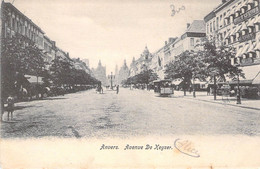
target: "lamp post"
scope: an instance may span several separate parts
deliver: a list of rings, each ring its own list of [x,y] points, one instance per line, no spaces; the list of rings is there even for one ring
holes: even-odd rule
[[[237,104],[241,104],[241,98],[240,93],[239,82],[240,84],[239,78],[239,74],[237,74]]]
[[[111,71],[111,75],[108,75],[108,79],[110,79],[111,88],[113,91],[113,78],[115,78],[115,77],[112,73]]]

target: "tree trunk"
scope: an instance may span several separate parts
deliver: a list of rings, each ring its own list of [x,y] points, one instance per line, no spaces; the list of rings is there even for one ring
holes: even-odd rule
[[[38,74],[37,76],[37,81],[36,86],[37,84],[36,91],[36,98],[39,99],[39,94],[38,89],[39,91],[38,82]]]

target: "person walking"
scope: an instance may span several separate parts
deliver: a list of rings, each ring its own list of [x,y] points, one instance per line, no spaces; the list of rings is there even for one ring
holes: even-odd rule
[[[208,84],[207,91],[207,95],[210,95],[210,86]]]
[[[9,97],[7,99],[7,108],[8,116],[8,120],[9,122],[9,117],[11,113],[11,121],[13,119],[14,105],[14,99],[10,94]]]
[[[117,85],[116,87],[117,95],[119,92],[119,85]]]

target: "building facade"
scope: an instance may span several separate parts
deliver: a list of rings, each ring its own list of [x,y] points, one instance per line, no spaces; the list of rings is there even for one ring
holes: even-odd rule
[[[129,69],[126,63],[126,60],[124,60],[124,64],[123,65],[120,69],[118,73],[117,84],[120,84],[129,77]]]
[[[146,45],[144,50],[140,55],[140,56],[136,61],[134,57],[130,65],[129,72],[130,70],[129,75],[131,77],[141,73],[143,70],[147,70],[151,67],[150,66],[152,58],[152,55],[148,49],[148,48]]]
[[[100,59],[98,65],[96,69],[92,69],[94,76],[97,80],[101,81],[102,85],[105,86],[107,85],[106,69],[106,67],[104,66],[102,66]]]
[[[231,58],[231,63],[237,66],[242,69],[245,74],[245,78],[240,82],[248,85],[252,84],[254,78],[259,74],[260,68],[260,9],[259,0],[223,0],[221,4],[209,14],[204,18],[206,23],[207,37],[211,40],[215,40],[217,46],[225,45],[226,46],[231,46],[235,48],[236,52],[235,56]]]
[[[5,38],[15,36],[15,34],[20,34],[34,42],[40,49],[44,49],[44,34],[43,30],[39,27],[26,16],[10,3],[5,3],[7,2],[2,1],[1,7],[2,13],[2,34],[1,36]]]

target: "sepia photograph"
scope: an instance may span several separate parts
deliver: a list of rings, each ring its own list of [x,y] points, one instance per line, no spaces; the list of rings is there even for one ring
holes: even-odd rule
[[[0,17],[0,27],[1,43],[0,48],[1,78],[0,165],[0,169],[68,169],[102,168],[152,169],[159,168],[208,169],[241,168],[260,169],[260,0],[73,0],[1,0]]]

